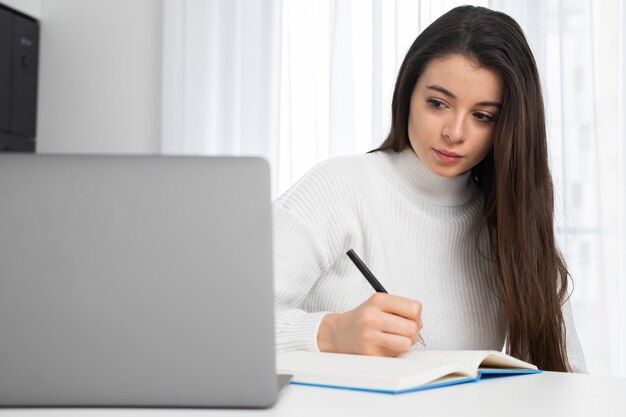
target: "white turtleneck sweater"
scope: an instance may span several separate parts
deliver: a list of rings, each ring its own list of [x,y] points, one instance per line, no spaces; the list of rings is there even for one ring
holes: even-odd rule
[[[278,353],[290,350],[318,350],[317,334],[320,321],[329,312],[344,312],[355,308],[373,294],[373,289],[345,254],[350,249],[354,249],[389,293],[422,301],[423,337],[429,350],[503,350],[506,334],[503,308],[490,287],[495,268],[478,252],[489,253],[487,233],[477,231],[484,198],[467,173],[451,178],[438,176],[430,171],[410,148],[398,153],[389,151],[327,160],[317,166],[273,203],[274,229],[276,340]],[[567,348],[570,365],[574,371],[585,371],[585,361],[575,330],[569,303],[564,306],[567,335]],[[413,349],[426,349],[417,343]]]

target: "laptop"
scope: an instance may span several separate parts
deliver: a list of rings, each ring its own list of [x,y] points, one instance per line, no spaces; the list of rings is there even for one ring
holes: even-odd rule
[[[289,381],[284,376],[278,380],[275,369],[269,165],[260,158],[157,156],[96,156],[1,154],[0,159],[0,406],[195,407],[269,407],[276,401],[280,385]]]

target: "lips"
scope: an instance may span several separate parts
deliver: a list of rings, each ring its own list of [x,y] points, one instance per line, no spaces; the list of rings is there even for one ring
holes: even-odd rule
[[[459,162],[462,158],[463,157],[454,152],[446,149],[434,149],[433,147],[433,150],[438,159],[442,162],[449,164],[451,164]]]
[[[445,156],[452,157],[459,157],[461,156],[456,153],[448,150],[442,149],[436,149],[434,150]]]

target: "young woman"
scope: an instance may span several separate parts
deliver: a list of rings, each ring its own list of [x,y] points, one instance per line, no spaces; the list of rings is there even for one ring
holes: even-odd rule
[[[559,371],[586,371],[568,301],[568,272],[555,242],[553,220],[553,190],[548,164],[543,102],[536,63],[519,25],[507,15],[480,7],[462,6],[447,12],[420,34],[410,48],[399,71],[392,102],[392,127],[381,147],[362,156],[334,158],[318,165],[274,203],[275,240],[276,339],[278,350],[314,350],[394,356],[412,349],[506,349],[509,354],[536,364],[541,369]],[[353,248],[390,294],[375,293],[345,253]],[[417,343],[421,335],[426,346]]]

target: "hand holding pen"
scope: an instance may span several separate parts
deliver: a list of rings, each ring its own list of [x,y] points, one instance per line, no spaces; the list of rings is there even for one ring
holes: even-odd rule
[[[381,292],[376,292],[368,299],[352,310],[342,313],[330,313],[325,315],[321,321],[318,329],[317,342],[320,351],[394,357],[409,351],[414,344],[418,342],[422,326],[421,317],[421,302]]]
[[[383,293],[388,293],[385,289],[380,283],[369,269],[351,248],[347,253],[348,256],[370,284],[376,292]],[[419,338],[419,342],[424,346],[426,346],[423,338],[420,333]]]

